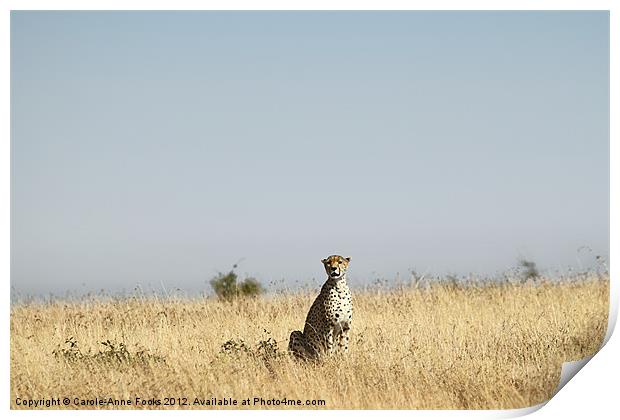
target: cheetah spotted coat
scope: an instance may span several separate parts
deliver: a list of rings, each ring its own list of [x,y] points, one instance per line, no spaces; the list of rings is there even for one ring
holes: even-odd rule
[[[303,359],[316,359],[325,354],[332,354],[337,352],[347,353],[349,345],[349,334],[352,318],[352,305],[351,294],[346,282],[346,272],[350,259],[333,255],[322,261],[329,277],[322,287],[321,291],[309,310],[303,331],[293,331],[290,336],[288,351],[292,354]]]

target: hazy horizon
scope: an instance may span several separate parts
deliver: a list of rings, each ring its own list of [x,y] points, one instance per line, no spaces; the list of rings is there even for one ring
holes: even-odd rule
[[[533,12],[44,12],[11,11],[11,288],[15,293],[36,295],[131,290],[138,284],[147,289],[209,291],[208,280],[242,259],[237,273],[255,277],[265,284],[283,279],[285,285],[319,284],[325,279],[320,259],[332,254],[351,256],[350,280],[355,284],[371,283],[377,278],[407,278],[411,268],[419,273],[496,275],[517,265],[519,257],[534,261],[548,274],[596,267],[595,255],[609,255],[609,13],[605,11]]]

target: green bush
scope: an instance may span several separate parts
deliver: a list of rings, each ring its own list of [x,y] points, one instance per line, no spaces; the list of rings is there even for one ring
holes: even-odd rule
[[[534,261],[523,259],[519,259],[519,266],[521,270],[522,276],[524,281],[531,280],[529,279],[535,280],[539,278],[540,274],[536,264]]]
[[[263,288],[259,281],[253,278],[247,278],[242,282],[238,285],[239,291],[242,296],[253,297],[257,296],[264,292]]]
[[[222,300],[231,301],[238,297],[255,297],[264,292],[264,289],[260,282],[255,279],[250,277],[241,282],[237,282],[238,276],[232,270],[227,273],[220,273],[210,281],[210,283],[217,296]]]

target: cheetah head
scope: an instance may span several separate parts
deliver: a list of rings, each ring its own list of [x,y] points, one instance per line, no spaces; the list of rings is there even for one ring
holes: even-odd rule
[[[348,267],[349,263],[351,259],[350,257],[345,258],[337,255],[333,255],[321,260],[328,275],[332,279],[339,279],[343,277]]]

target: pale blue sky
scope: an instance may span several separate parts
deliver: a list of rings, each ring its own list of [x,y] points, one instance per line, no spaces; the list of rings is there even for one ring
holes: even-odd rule
[[[380,276],[390,278],[411,268],[436,273],[498,273],[515,265],[518,257],[531,258],[549,272],[590,264],[593,256],[609,252],[609,13],[578,12],[12,12],[11,18],[11,229],[11,285],[20,294],[131,290],[137,284],[155,289],[178,287],[191,292],[208,289],[205,281],[244,257],[240,270],[267,282],[284,278],[293,287],[296,281],[317,285],[324,279],[320,259],[333,253],[352,256],[351,281],[358,285]],[[585,244],[593,253],[576,252]]]

